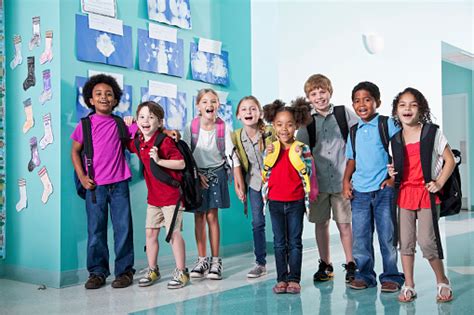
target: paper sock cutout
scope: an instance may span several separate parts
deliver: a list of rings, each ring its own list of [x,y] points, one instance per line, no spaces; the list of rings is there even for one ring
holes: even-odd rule
[[[14,59],[10,62],[10,67],[12,70],[22,63],[22,55],[21,51],[22,45],[22,40],[20,35],[15,35],[13,39],[15,51]]]
[[[53,31],[51,30],[47,31],[46,30],[45,41],[45,49],[41,56],[40,57],[40,64],[43,64],[52,60],[53,56],[52,47]]]
[[[20,195],[20,199],[16,205],[16,209],[18,212],[22,210],[27,207],[27,199],[26,184],[26,180],[23,178],[22,178],[18,180],[19,191]]]
[[[29,98],[24,101],[24,103],[23,101],[25,114],[26,116],[26,120],[23,126],[23,133],[27,133],[34,125],[33,111],[32,107],[31,98]]]
[[[40,103],[43,105],[47,101],[51,100],[52,96],[51,81],[51,76],[50,71],[51,70],[47,69],[42,72],[43,78],[43,90],[39,98]]]
[[[31,39],[29,43],[29,48],[30,52],[34,47],[39,47],[40,45],[41,40],[40,29],[40,16],[37,16],[32,18],[33,34]]]
[[[41,200],[42,200],[43,203],[47,203],[48,200],[53,191],[53,187],[49,178],[46,167],[43,166],[38,172],[38,176],[39,175],[44,188]]]
[[[41,149],[45,149],[48,145],[53,143],[53,136],[51,124],[51,115],[52,114],[48,113],[43,116],[44,130],[44,136],[41,138],[40,143],[40,147]]]
[[[23,84],[23,88],[25,91],[36,84],[35,71],[35,61],[34,56],[29,56],[28,58],[27,56],[28,73],[27,77],[24,81]]]
[[[30,160],[28,164],[28,171],[32,173],[33,169],[41,164],[41,161],[39,155],[37,144],[37,139],[36,137],[32,137],[30,140],[31,159]]]

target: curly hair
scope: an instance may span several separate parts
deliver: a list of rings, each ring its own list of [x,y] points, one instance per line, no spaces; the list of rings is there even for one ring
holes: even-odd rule
[[[402,126],[398,118],[397,111],[398,106],[400,99],[404,94],[409,93],[413,95],[418,105],[419,121],[423,124],[428,123],[432,123],[431,112],[429,107],[428,102],[424,96],[420,91],[416,89],[411,87],[407,87],[401,92],[397,94],[392,103],[392,116],[397,126]]]
[[[91,97],[92,99],[92,94],[93,90],[96,85],[101,83],[109,85],[113,89],[114,99],[118,101],[113,108],[114,108],[118,105],[123,93],[120,87],[115,79],[111,76],[103,74],[99,74],[93,76],[88,79],[83,88],[83,97],[86,104],[89,108],[94,109],[94,106],[90,102]]]
[[[379,104],[380,100],[380,91],[378,87],[378,86],[373,83],[368,81],[364,81],[359,83],[353,88],[351,96],[352,101],[354,101],[355,95],[359,90],[364,90],[368,92]]]
[[[310,104],[304,97],[300,97],[292,101],[290,106],[285,106],[284,102],[280,100],[276,100],[272,103],[265,105],[263,109],[264,115],[264,119],[269,122],[273,122],[277,114],[284,111],[288,112],[292,114],[297,125],[297,126],[306,125],[311,118],[310,114],[311,108]]]

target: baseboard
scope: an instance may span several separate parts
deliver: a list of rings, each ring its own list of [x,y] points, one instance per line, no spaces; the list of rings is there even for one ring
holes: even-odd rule
[[[2,277],[6,279],[35,284],[39,286],[43,285],[47,287],[60,288],[60,274],[56,272],[45,270],[32,269],[4,264],[2,267],[3,270]]]

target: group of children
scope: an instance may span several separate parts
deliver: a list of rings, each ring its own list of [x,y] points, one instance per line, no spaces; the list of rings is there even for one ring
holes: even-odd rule
[[[157,148],[155,142],[160,133],[175,134],[163,128],[164,111],[158,103],[144,102],[138,106],[135,125],[128,122],[129,140],[125,145],[121,143],[112,113],[120,98],[121,91],[114,79],[105,75],[92,76],[83,88],[84,101],[93,111],[90,116],[94,151],[92,175],[85,171],[81,155],[83,141],[81,123],[73,133],[72,159],[75,170],[86,192],[86,206],[88,231],[87,266],[90,276],[85,285],[88,289],[101,288],[109,274],[107,239],[107,220],[109,204],[115,240],[115,277],[112,286],[119,289],[133,283],[134,263],[130,201],[128,182],[131,175],[123,153],[124,146],[140,157],[148,190],[146,224],[146,246],[149,269],[147,275],[138,281],[140,286],[151,285],[161,277],[157,263],[158,247],[157,237],[161,227],[171,231],[171,245],[177,266],[168,285],[170,289],[184,287],[193,278],[222,279],[222,260],[219,254],[220,232],[217,209],[230,207],[228,180],[232,170],[236,195],[244,204],[245,214],[249,200],[252,216],[255,265],[246,276],[254,279],[266,274],[265,208],[267,204],[271,218],[277,277],[274,293],[299,293],[301,289],[302,237],[304,214],[315,224],[315,235],[320,258],[314,281],[329,281],[334,275],[329,246],[329,222],[332,214],[338,228],[345,257],[346,282],[353,290],[377,286],[374,264],[373,234],[376,228],[383,262],[383,273],[379,275],[382,292],[400,292],[399,301],[408,303],[416,298],[413,270],[416,239],[435,273],[438,286],[437,300],[444,303],[453,299],[452,289],[443,268],[441,248],[437,246],[435,227],[437,214],[431,211],[430,194],[439,192],[454,169],[454,158],[444,135],[438,129],[435,140],[432,182],[423,182],[419,146],[422,125],[431,124],[428,102],[419,91],[410,87],[398,94],[392,103],[392,117],[388,118],[376,113],[381,103],[379,87],[370,82],[360,82],[352,91],[353,112],[342,106],[334,106],[330,101],[333,91],[330,79],[318,73],[307,80],[304,87],[306,99],[297,99],[288,106],[278,100],[263,107],[254,96],[244,97],[237,106],[236,115],[243,127],[232,132],[217,115],[219,101],[217,93],[210,88],[199,91],[196,102],[199,115],[184,129],[183,139],[190,147],[199,170],[203,201],[201,206],[194,210],[196,243],[199,257],[190,273],[185,265],[185,244],[180,232],[182,225],[182,207],[176,213],[175,206],[180,196],[180,190],[164,183],[155,177],[150,166],[154,163],[179,182],[185,163],[182,155],[171,138],[165,138]],[[405,155],[402,181],[396,203],[399,209],[398,222],[393,221],[394,176],[398,173],[391,160],[386,142],[399,131],[404,139]],[[398,271],[395,239],[399,240],[403,274]],[[206,253],[206,226],[208,230],[211,258]],[[314,199],[314,189],[319,188],[319,195]],[[318,184],[313,183],[316,169]]]

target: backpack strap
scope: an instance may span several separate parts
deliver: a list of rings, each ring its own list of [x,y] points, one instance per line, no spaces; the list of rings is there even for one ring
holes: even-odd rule
[[[316,114],[313,114],[311,123],[306,126],[309,138],[309,144],[311,151],[312,151],[315,146],[316,142]]]
[[[388,116],[380,115],[379,114],[378,126],[380,137],[385,150],[388,154],[389,150],[388,149],[390,140],[388,128]]]
[[[249,163],[247,155],[245,150],[243,146],[242,139],[243,128],[240,128],[231,133],[231,138],[234,145],[233,153],[231,154],[237,154],[237,156],[239,160],[244,171],[245,172],[247,173],[249,168]]]
[[[398,210],[398,199],[401,182],[403,174],[404,158],[405,146],[403,137],[401,129],[393,136],[390,142],[391,147],[392,151],[394,168],[397,173],[395,176],[395,180],[394,195],[392,199],[392,222],[394,227],[393,244],[396,247],[398,243],[400,232],[399,226],[398,222],[400,221],[400,214]]]
[[[355,144],[356,139],[356,135],[358,128],[358,123],[357,123],[351,127],[350,130],[350,134],[351,146],[353,154],[353,158],[355,161],[356,157],[356,142]]]
[[[180,183],[179,181],[175,179],[167,173],[157,164],[155,162],[153,159],[150,159],[150,168],[152,173],[155,178],[164,183],[170,186],[179,188],[180,187]],[[159,148],[164,139],[167,137],[165,134],[160,132],[157,136],[153,145]]]
[[[85,165],[88,176],[93,180],[95,176],[93,165],[93,154],[92,131],[90,115],[88,116],[81,118],[81,123],[83,135],[83,155],[85,158]],[[92,202],[96,204],[96,199],[95,190],[91,190],[91,194]]]
[[[347,140],[349,132],[349,127],[347,122],[346,111],[345,106],[343,105],[333,106],[333,112],[340,130],[342,136],[345,142],[347,142]]]
[[[272,143],[274,148],[273,151],[265,156],[263,163],[264,164],[262,172],[262,178],[266,179],[267,175],[267,174],[274,165],[280,153],[280,149],[281,145],[280,146],[280,141],[277,140]]]
[[[216,122],[216,135],[217,147],[222,157],[225,159],[226,155],[225,154],[225,122],[219,117],[217,117]]]
[[[304,143],[298,141],[294,141],[290,147],[289,155],[289,159],[291,163],[294,168],[302,177],[305,183],[304,188],[305,192],[308,193],[310,192],[310,178],[306,168],[306,165],[302,158],[296,151],[296,146],[300,146],[301,151],[304,144]]]
[[[200,116],[196,117],[191,121],[190,129],[191,133],[191,150],[193,153],[197,144],[199,135],[200,127]]]

